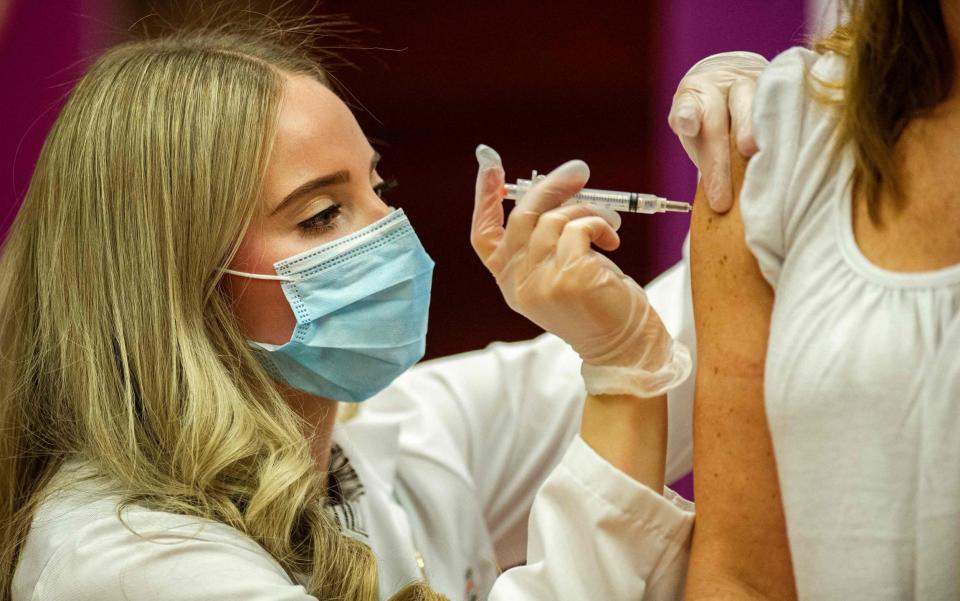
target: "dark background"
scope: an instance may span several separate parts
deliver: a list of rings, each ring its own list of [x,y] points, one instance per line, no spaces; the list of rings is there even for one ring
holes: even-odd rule
[[[440,356],[484,346],[492,341],[530,339],[541,331],[506,307],[493,281],[472,252],[468,238],[476,164],[472,152],[480,141],[496,148],[504,159],[508,180],[528,176],[532,168],[545,172],[567,159],[581,158],[591,166],[593,187],[655,193],[680,200],[692,200],[697,175],[665,121],[676,82],[696,60],[716,51],[748,49],[770,56],[803,40],[808,10],[803,0],[706,0],[505,2],[329,0],[319,8],[323,13],[345,13],[371,30],[354,36],[358,45],[385,50],[343,51],[359,68],[336,71],[367,135],[380,142],[382,176],[395,176],[402,184],[390,201],[405,208],[436,265],[427,357]],[[123,40],[130,24],[150,13],[174,20],[202,1],[76,0],[0,0],[0,233],[4,232],[26,187],[44,135],[71,85],[101,49]],[[612,258],[641,284],[678,260],[689,217],[626,215],[621,232],[622,245]]]
[[[540,333],[536,326],[507,310],[494,283],[468,244],[476,163],[472,152],[480,141],[495,147],[503,157],[509,180],[529,176],[532,169],[546,172],[569,158],[587,160],[595,186],[627,190],[653,189],[654,153],[644,142],[651,139],[653,64],[648,59],[655,50],[654,36],[640,34],[639,24],[656,22],[654,6],[636,2],[609,2],[600,19],[586,2],[547,9],[528,3],[492,1],[468,5],[436,2],[419,3],[417,11],[402,7],[402,3],[353,2],[351,13],[357,20],[383,29],[376,43],[404,51],[378,54],[386,66],[365,59],[362,73],[344,71],[341,79],[372,112],[358,115],[367,135],[386,141],[381,173],[394,173],[402,184],[397,194],[437,263],[428,356],[444,355],[499,340],[524,339]],[[636,216],[624,220],[622,248],[614,254],[625,270],[642,282],[654,276],[658,267],[642,259],[649,251],[655,219]]]

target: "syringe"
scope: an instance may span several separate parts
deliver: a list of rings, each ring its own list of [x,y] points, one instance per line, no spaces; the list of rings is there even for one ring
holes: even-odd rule
[[[688,213],[692,211],[692,205],[688,203],[670,200],[650,194],[584,188],[572,197],[570,202],[584,202],[622,212],[650,214],[669,212],[677,212]],[[515,184],[505,184],[503,193],[504,197],[515,201],[520,199],[533,185],[537,181],[545,177],[533,171],[530,179],[517,179]]]

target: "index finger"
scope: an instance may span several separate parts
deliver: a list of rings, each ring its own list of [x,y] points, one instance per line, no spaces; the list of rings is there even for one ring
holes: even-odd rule
[[[737,149],[744,157],[750,157],[758,151],[755,139],[753,135],[751,115],[753,100],[756,90],[756,82],[751,79],[739,79],[732,84],[729,94],[729,103],[731,118],[731,128],[736,134]]]
[[[515,209],[523,212],[541,214],[559,206],[568,200],[583,188],[589,178],[590,172],[586,163],[580,160],[571,160],[558,167],[542,179],[536,182],[532,186],[517,203]]]
[[[499,155],[489,146],[481,145],[476,148],[476,156],[479,164],[476,184],[474,209],[471,226],[471,243],[479,258],[485,263],[504,235],[504,213],[501,193],[504,183],[504,173]]]
[[[731,208],[733,200],[730,179],[729,115],[726,97],[720,102],[712,98],[706,102],[703,122],[700,134],[696,140],[697,154],[704,187],[710,207],[716,212],[725,213]]]
[[[565,163],[537,182],[518,201],[508,217],[506,226],[502,239],[486,260],[487,266],[494,274],[518,252],[527,245],[540,217],[544,213],[561,205],[579,191],[585,184],[589,176],[589,169],[583,161],[575,160]]]

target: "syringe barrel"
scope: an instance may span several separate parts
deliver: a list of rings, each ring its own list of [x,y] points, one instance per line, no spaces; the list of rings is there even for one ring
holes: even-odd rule
[[[584,188],[573,197],[578,201],[584,202],[614,210],[625,211],[630,207],[631,202],[631,198],[637,195],[626,192],[606,191]]]
[[[683,212],[681,204],[685,205],[689,211],[687,203],[674,203],[676,207],[667,206],[671,203],[651,194],[645,194],[584,188],[571,198],[571,202],[583,202],[621,212],[626,212],[650,214],[661,213],[669,210]],[[516,184],[506,184],[505,189],[507,198],[517,200],[525,194],[532,186],[534,181],[526,179],[518,179]]]
[[[572,197],[570,201],[583,202],[617,211],[627,211],[636,212],[640,203],[638,194],[634,193],[584,188]],[[511,192],[519,197],[526,193],[535,182],[527,179],[518,179],[516,185]]]
[[[581,202],[585,202],[618,211],[626,212],[654,214],[660,211],[656,197],[652,195],[626,192],[599,190],[584,188],[573,197]]]

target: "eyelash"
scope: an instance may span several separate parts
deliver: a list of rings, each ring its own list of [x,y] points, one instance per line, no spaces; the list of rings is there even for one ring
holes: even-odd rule
[[[373,187],[376,194],[382,199],[390,192],[399,186],[399,181],[395,178],[390,178],[379,183]]]
[[[328,231],[333,229],[337,226],[335,220],[339,217],[341,206],[340,204],[333,204],[309,218],[297,224],[301,229],[311,231]]]
[[[336,220],[340,213],[341,209],[341,204],[337,203],[330,206],[298,224],[301,229],[312,231],[329,231],[336,228]],[[391,178],[374,185],[373,189],[377,196],[382,199],[391,191],[397,188],[399,184],[395,178]]]

